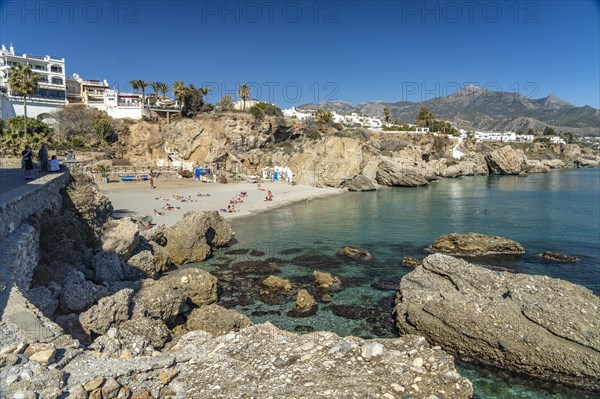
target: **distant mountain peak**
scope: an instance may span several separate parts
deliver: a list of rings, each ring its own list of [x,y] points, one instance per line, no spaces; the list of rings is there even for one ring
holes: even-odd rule
[[[598,123],[600,110],[588,106],[580,107],[575,106],[553,94],[537,99],[532,99],[518,93],[487,90],[471,83],[447,97],[440,97],[420,102],[399,101],[395,102],[376,101],[353,103],[338,100],[329,102],[323,101],[319,104],[306,104],[299,107],[305,109],[324,108],[344,114],[355,112],[369,116],[381,118],[383,108],[389,108],[392,118],[400,120],[404,123],[414,121],[421,107],[426,107],[440,119],[453,121],[457,128],[489,130],[515,130],[526,131],[530,128],[540,131],[546,126],[552,126],[558,131],[571,131],[577,134],[600,134]]]

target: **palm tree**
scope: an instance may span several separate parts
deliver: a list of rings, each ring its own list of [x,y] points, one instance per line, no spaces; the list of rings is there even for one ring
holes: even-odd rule
[[[246,108],[246,102],[249,98],[251,89],[250,88],[247,84],[242,84],[239,88],[238,93],[243,102],[243,108],[244,112]]]
[[[143,80],[131,80],[129,83],[136,92],[137,94],[137,90],[141,90],[142,100],[142,102],[145,106],[145,89],[148,85],[149,87],[150,82]]]
[[[160,88],[161,82],[151,82],[150,85],[154,92],[156,99],[160,98],[159,97]]]
[[[140,87],[137,80],[131,80],[129,83],[137,95],[138,92]]]
[[[166,98],[166,94],[169,90],[170,92],[170,87],[168,84],[164,83],[160,83],[159,86],[159,91],[161,92],[163,100],[164,99]]]
[[[389,108],[388,109],[387,107],[383,109],[384,119],[384,120],[386,123],[390,123],[391,119],[391,116]]]
[[[177,101],[179,102],[181,109],[183,109],[185,105],[185,100],[188,94],[190,89],[186,87],[183,81],[176,81],[173,85],[173,93]]]
[[[23,97],[24,107],[24,133],[27,134],[27,107],[26,98],[39,91],[39,85],[38,83],[40,76],[33,71],[29,65],[26,66],[18,64],[12,67],[8,79],[11,93],[14,95]]]

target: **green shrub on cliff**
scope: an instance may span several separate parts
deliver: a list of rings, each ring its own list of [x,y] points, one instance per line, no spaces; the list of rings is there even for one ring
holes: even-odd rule
[[[260,102],[250,108],[249,111],[256,119],[261,119],[265,116],[283,117],[283,113],[280,108],[270,103]]]

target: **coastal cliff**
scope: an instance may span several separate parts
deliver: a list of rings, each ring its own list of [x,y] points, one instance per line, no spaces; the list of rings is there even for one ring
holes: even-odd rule
[[[334,125],[321,125],[307,126],[299,121],[268,116],[258,119],[248,113],[225,112],[198,116],[194,119],[180,119],[168,124],[142,122],[131,125],[129,134],[122,138],[123,158],[135,166],[148,168],[174,165],[189,169],[195,165],[208,166],[219,170],[226,175],[260,175],[263,168],[275,165],[291,167],[296,183],[312,185],[317,184],[340,188],[357,176],[367,177],[372,183],[387,186],[421,186],[432,180],[464,176],[493,174],[524,175],[528,173],[541,173],[558,168],[599,166],[600,156],[590,149],[582,148],[575,144],[559,145],[539,143],[523,144],[483,143],[467,139],[461,142],[457,138],[441,134],[394,133],[347,129]],[[452,157],[453,148],[465,154],[460,160]]]

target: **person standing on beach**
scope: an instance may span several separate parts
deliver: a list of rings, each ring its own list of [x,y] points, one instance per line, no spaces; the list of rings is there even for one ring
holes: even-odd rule
[[[25,180],[30,180],[34,179],[31,176],[31,172],[33,168],[33,154],[29,145],[27,145],[22,153],[22,166],[24,170]]]
[[[40,163],[40,170],[43,174],[48,172],[48,153],[47,149],[46,144],[42,144],[40,151],[39,150],[38,156]]]

